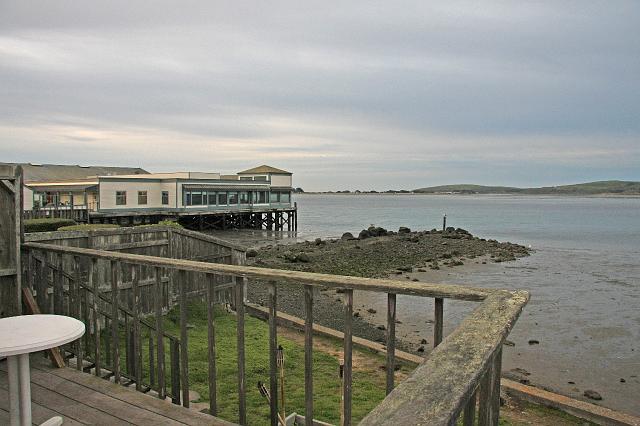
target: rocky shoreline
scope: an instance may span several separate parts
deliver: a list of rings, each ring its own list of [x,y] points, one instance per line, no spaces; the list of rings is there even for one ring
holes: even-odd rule
[[[247,264],[253,266],[332,274],[375,278],[386,277],[419,281],[415,274],[441,271],[451,268],[463,268],[467,265],[505,262],[529,255],[530,250],[522,245],[481,238],[472,235],[464,229],[447,228],[447,230],[413,231],[403,226],[396,232],[373,226],[360,232],[357,237],[350,233],[345,233],[341,239],[307,241],[288,244],[271,244],[247,252]],[[314,302],[314,322],[339,330],[343,329],[343,310],[340,291],[320,288]],[[355,335],[374,341],[385,342],[385,330],[372,308],[355,300],[353,330]],[[300,286],[284,284],[278,286],[278,310],[300,317],[304,317],[304,289]],[[250,283],[247,296],[254,303],[265,304],[267,296],[265,286],[258,283]],[[398,346],[403,350],[420,353],[422,349],[409,339],[399,336]]]

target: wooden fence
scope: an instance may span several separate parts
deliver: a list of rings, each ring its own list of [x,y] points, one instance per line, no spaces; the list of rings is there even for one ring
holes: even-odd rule
[[[481,289],[454,285],[440,285],[287,271],[198,261],[31,242],[22,245],[27,257],[54,256],[59,265],[69,260],[74,271],[79,271],[83,262],[89,265],[87,282],[76,272],[74,280],[68,284],[68,295],[74,302],[79,288],[94,289],[101,262],[108,265],[108,277],[112,288],[107,309],[111,317],[111,326],[108,338],[112,373],[117,381],[121,380],[122,372],[140,374],[135,362],[141,358],[143,320],[139,305],[140,276],[154,276],[156,291],[149,293],[153,297],[156,352],[165,352],[165,340],[171,340],[171,392],[174,402],[189,406],[188,302],[194,282],[205,283],[208,315],[208,345],[210,404],[210,414],[217,414],[215,317],[212,312],[216,285],[228,278],[234,283],[237,319],[237,364],[238,424],[247,423],[245,370],[244,301],[246,285],[249,279],[261,280],[268,288],[271,415],[270,420],[273,426],[278,425],[277,347],[276,321],[278,283],[293,283],[304,287],[305,323],[305,423],[311,426],[313,417],[313,378],[312,369],[313,333],[313,287],[341,288],[344,294],[344,363],[343,416],[345,425],[351,425],[352,391],[352,340],[353,290],[360,290],[387,293],[388,299],[387,352],[387,397],[360,423],[365,425],[400,424],[453,425],[460,416],[465,425],[474,425],[477,400],[479,425],[497,425],[499,409],[499,391],[502,344],[528,300],[528,292]],[[409,378],[397,386],[394,382],[396,298],[397,294],[436,298],[434,343],[437,347]],[[162,331],[162,308],[164,293],[160,280],[162,276],[170,276],[178,293],[180,337],[167,337]],[[443,317],[445,298],[479,303],[479,307],[452,333],[443,339]],[[123,319],[121,301],[118,296],[122,276],[131,276],[134,303]],[[167,392],[164,353],[153,364],[157,381],[147,384],[161,396]],[[124,331],[132,359],[124,369],[119,364],[119,341],[124,330],[114,319],[125,322]],[[60,271],[53,285],[54,309],[58,300],[65,300]],[[68,303],[68,312],[82,319],[84,303]],[[35,271],[26,268],[27,282],[35,283],[40,279]],[[74,353],[81,360],[87,355],[77,346]],[[92,363],[100,362],[100,354],[94,353]],[[64,313],[65,306],[58,301],[58,309]],[[88,299],[97,300],[95,290]],[[99,306],[92,311],[101,314]],[[91,305],[84,312],[91,311]]]

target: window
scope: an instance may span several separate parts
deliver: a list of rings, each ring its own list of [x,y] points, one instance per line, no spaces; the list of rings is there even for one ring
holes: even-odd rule
[[[138,205],[146,205],[147,203],[147,191],[138,191]]]
[[[254,181],[267,181],[267,176],[254,176]]]
[[[249,176],[240,176],[239,180],[244,181],[249,181],[253,180],[253,178]]]
[[[218,205],[227,205],[227,193],[225,192],[222,192],[218,193]]]
[[[229,192],[228,195],[228,204],[231,205],[237,205],[238,203],[238,193],[236,192]]]
[[[169,192],[167,191],[162,191],[162,205],[168,205],[169,203]]]
[[[215,206],[217,204],[216,199],[216,192],[208,192],[208,205],[213,205]]]
[[[269,194],[265,191],[259,191],[258,194],[258,202],[259,204],[263,204],[267,203],[267,194]]]
[[[271,192],[270,195],[270,202],[273,203],[280,203],[280,192]]]
[[[243,204],[249,204],[249,193],[247,192],[240,192],[240,203]]]
[[[202,205],[203,203],[203,197],[202,192],[191,192],[191,205]]]
[[[290,201],[290,192],[282,192],[281,195],[281,203],[289,203]]]
[[[184,205],[188,206],[192,204],[191,201],[191,193],[189,192],[185,192],[184,195]]]
[[[126,191],[116,191],[116,205],[126,205]]]

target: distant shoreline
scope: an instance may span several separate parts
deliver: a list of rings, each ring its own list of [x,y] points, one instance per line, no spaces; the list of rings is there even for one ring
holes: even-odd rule
[[[620,194],[612,193],[590,194],[569,194],[547,193],[539,193],[535,194],[525,193],[448,193],[414,192],[333,192],[329,191],[325,192],[321,192],[309,191],[311,192],[296,193],[293,195],[330,195],[353,196],[359,196],[363,195],[370,196],[379,196],[383,195],[394,196],[460,196],[464,197],[473,196],[498,196],[521,197],[538,197],[542,196],[547,197],[570,198],[640,198],[640,193],[634,194]]]

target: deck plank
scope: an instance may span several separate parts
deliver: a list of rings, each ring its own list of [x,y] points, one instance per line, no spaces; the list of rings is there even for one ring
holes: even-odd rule
[[[34,402],[32,402],[32,420],[34,425],[38,425],[55,416],[61,416],[63,415],[51,409]],[[8,390],[0,387],[0,424],[4,425],[9,423],[9,399]],[[85,424],[68,417],[64,417],[64,426],[80,426]]]

